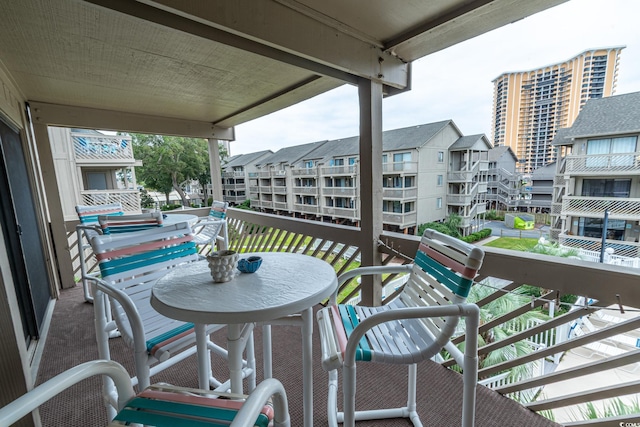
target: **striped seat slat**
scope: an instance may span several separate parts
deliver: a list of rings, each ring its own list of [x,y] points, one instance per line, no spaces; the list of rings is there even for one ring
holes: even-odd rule
[[[472,279],[476,276],[477,270],[466,266],[439,252],[435,250],[431,247],[425,247],[423,252],[430,257],[442,264],[452,269],[464,277]]]
[[[147,252],[138,256],[134,256],[124,259],[117,259],[101,263],[100,268],[101,272],[104,277],[132,270],[137,268],[154,265],[165,261],[182,258],[186,256],[196,254],[197,250],[195,244],[191,243],[178,247],[171,247],[162,249],[152,252]]]
[[[459,276],[441,264],[429,257],[423,252],[419,251],[415,258],[415,264],[425,271],[434,276],[436,280],[444,284],[456,294],[462,296],[467,297],[471,288],[473,281],[469,279]]]
[[[124,212],[118,211],[102,211],[94,213],[95,212],[80,214],[78,214],[81,223],[85,224],[92,223],[98,223],[98,217],[101,215],[116,216],[120,216],[124,215]]]
[[[147,350],[150,354],[154,354],[157,350],[165,345],[170,343],[175,340],[180,338],[193,332],[194,325],[191,323],[186,323],[181,326],[173,329],[172,329],[146,341]]]
[[[353,306],[349,305],[339,305],[340,317],[346,334],[348,338],[359,323],[359,321],[356,312]],[[356,360],[371,360],[371,350],[365,337],[362,337],[359,343],[356,353]],[[345,349],[341,349],[343,354]]]
[[[129,246],[120,247],[119,249],[110,250],[107,248],[103,251],[97,253],[96,258],[100,261],[112,258],[117,258],[144,252],[160,248],[172,246],[176,246],[182,243],[193,241],[193,236],[187,235],[188,236],[183,236],[160,240],[157,240],[146,243]]]
[[[114,420],[130,423],[139,423],[158,427],[169,426],[187,427],[192,426],[228,426],[235,417],[242,402],[238,402],[240,405],[218,399],[183,395],[175,393],[151,392],[145,391],[130,401],[120,413],[116,416]],[[267,427],[270,420],[269,409],[263,409],[263,413],[259,415],[255,423],[256,427]]]

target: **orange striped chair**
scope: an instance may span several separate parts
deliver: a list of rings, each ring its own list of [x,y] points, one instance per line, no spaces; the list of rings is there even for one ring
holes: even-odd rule
[[[165,317],[156,312],[150,305],[150,297],[153,284],[175,267],[195,261],[199,258],[188,223],[180,223],[131,233],[93,236],[90,242],[100,267],[101,278],[93,278],[95,323],[99,355],[101,359],[110,360],[109,335],[117,327],[126,345],[133,350],[136,377],[131,380],[142,389],[149,387],[151,376],[177,363],[196,352],[194,325]],[[209,341],[208,349],[226,358],[226,350]],[[212,384],[224,391],[227,385],[210,376]],[[252,342],[250,339],[247,350],[249,360],[254,361]],[[247,367],[246,375],[255,378],[255,366]],[[221,329],[221,325],[208,325],[207,333]]]
[[[473,427],[475,411],[475,392],[477,381],[477,345],[479,310],[475,304],[466,303],[466,298],[484,258],[484,252],[479,248],[433,230],[427,229],[423,236],[413,264],[397,266],[363,267],[349,271],[338,278],[340,284],[360,275],[399,273],[408,273],[408,279],[399,295],[383,306],[371,307],[336,304],[336,294],[332,297],[330,305],[317,313],[322,351],[322,366],[329,374],[329,391],[328,406],[329,424],[333,426],[344,421],[344,426],[351,427],[358,420],[408,417],[416,426],[421,426],[416,407],[417,362],[431,358],[445,348],[463,369],[462,426]],[[355,411],[356,364],[366,361],[408,365],[408,394],[406,407],[361,411]],[[451,343],[450,339],[457,331],[458,320],[465,316],[466,337],[464,354]],[[343,371],[344,413],[337,413],[338,369]]]
[[[62,373],[42,384],[0,409],[0,426],[9,426],[17,422],[44,403],[61,392],[83,380],[95,375],[103,375],[115,385],[116,393],[105,398],[117,409],[116,416],[107,427],[130,425],[135,423],[159,427],[192,426],[211,427],[225,426],[238,427],[290,427],[290,421],[286,393],[280,382],[275,379],[268,379],[263,382],[248,396],[238,396],[222,393],[178,387],[164,384],[153,385],[135,396],[128,373],[121,365],[114,361],[96,360],[81,364]]]

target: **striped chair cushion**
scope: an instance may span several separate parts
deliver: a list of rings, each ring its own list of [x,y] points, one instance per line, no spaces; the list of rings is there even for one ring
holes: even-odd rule
[[[100,205],[91,206],[89,205],[77,205],[75,208],[78,215],[79,219],[82,224],[90,224],[98,222],[98,216],[101,215],[117,216],[124,215],[124,212],[121,204],[117,203],[116,204]]]
[[[209,214],[209,218],[210,217],[214,219],[225,219],[226,217],[226,213],[228,208],[228,204],[229,203],[225,202],[214,201],[212,204]]]
[[[171,391],[164,391],[171,386],[151,386],[128,402],[115,418],[112,425],[136,423],[159,427],[202,427],[228,426],[235,417],[244,402],[240,400],[234,400],[206,397],[179,390]],[[267,427],[274,415],[273,408],[266,404],[254,424],[255,427]]]
[[[158,212],[135,215],[122,215],[118,216],[104,215],[98,215],[98,221],[102,230],[103,234],[120,233],[133,232],[140,231],[155,227],[161,227],[163,224],[163,218],[162,214]]]

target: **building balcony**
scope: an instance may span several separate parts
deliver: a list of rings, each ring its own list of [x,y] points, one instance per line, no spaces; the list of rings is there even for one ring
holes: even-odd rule
[[[270,185],[259,185],[259,191],[262,193],[271,193],[272,191],[272,186]]]
[[[320,208],[318,205],[302,204],[294,203],[294,210],[301,213],[306,213],[319,214],[320,212]]]
[[[84,190],[80,192],[82,205],[99,205],[116,203],[120,203],[122,206],[124,211],[128,213],[136,213],[141,211],[140,198],[140,191],[131,189],[121,190]]]
[[[319,191],[318,187],[296,186],[293,187],[293,192],[294,194],[307,195],[318,195]]]
[[[136,162],[133,154],[131,136],[119,136],[98,135],[90,133],[79,133],[73,132],[72,136],[75,158],[77,165],[91,164],[135,165]]]
[[[402,200],[416,198],[417,196],[417,188],[395,188],[383,187],[383,198],[386,199]]]
[[[398,226],[402,229],[413,226],[417,225],[417,212],[397,213],[387,212],[383,212],[383,223]]]
[[[392,173],[396,172],[405,173],[417,173],[417,169],[418,167],[417,162],[397,162],[393,163],[382,163],[382,173]]]
[[[273,193],[278,194],[287,194],[287,187],[285,186],[279,186],[273,185],[272,188]]]
[[[291,169],[291,172],[292,176],[299,177],[316,177],[318,173],[318,168],[313,167],[315,168],[295,168]]]
[[[244,191],[246,189],[246,185],[244,183],[238,184],[240,183],[225,183],[227,184],[223,184],[222,188],[225,190],[231,190],[238,191],[240,190]]]
[[[352,220],[356,220],[359,219],[357,210],[356,209],[336,207],[322,207],[322,214],[328,216],[344,218]]]
[[[595,155],[586,155],[578,156],[570,155],[566,157],[566,165],[565,174],[570,175],[603,175],[608,176],[636,174],[640,173],[640,152],[613,154]]]
[[[494,328],[509,328],[510,333],[479,348],[481,359],[490,353],[510,348],[517,343],[526,343],[532,348],[521,355],[511,357],[496,365],[481,366],[478,375],[482,385],[498,392],[490,394],[499,399],[501,395],[518,400],[511,405],[501,402],[501,406],[521,417],[534,411],[553,411],[558,422],[573,404],[588,402],[608,397],[628,394],[633,381],[616,380],[614,384],[601,388],[600,375],[615,376],[611,370],[622,366],[634,371],[640,361],[636,346],[625,344],[624,334],[640,328],[640,296],[634,291],[640,281],[640,270],[573,259],[484,247],[486,255],[476,285],[488,291],[479,303],[485,312],[493,312],[489,302],[516,291],[523,285],[536,287],[543,291],[541,295],[485,321],[479,332],[492,335]],[[230,208],[228,212],[231,240],[228,247],[242,252],[246,242],[253,241],[251,251],[294,251],[322,258],[342,271],[359,264],[360,245],[365,241],[359,228],[309,221]],[[419,237],[384,232],[375,238],[381,263],[410,262],[417,249]],[[356,302],[365,297],[368,287],[380,286],[383,304],[391,300],[396,293],[395,277],[390,277],[377,284],[359,283],[354,287],[348,282],[340,289],[340,299]],[[289,382],[288,368],[294,363],[288,345],[286,353],[274,358],[274,376],[286,380],[287,391],[295,381]],[[558,311],[558,298],[566,295],[585,295],[590,303],[562,303],[563,310]],[[546,320],[527,323],[518,321],[535,311],[549,314],[549,306],[556,309]],[[497,403],[489,403],[484,396],[477,404],[477,411],[491,417]],[[543,366],[532,374],[507,379],[505,374],[513,370],[523,372]],[[294,409],[301,407],[300,393],[290,393],[290,403]],[[372,365],[372,371],[359,373],[363,379],[383,373],[377,365]],[[317,386],[324,390],[326,377],[322,374]],[[392,215],[407,216],[412,214],[384,213],[385,221]],[[319,402],[323,401],[326,394],[319,392],[314,397]],[[206,215],[206,209],[193,209],[195,215]],[[628,310],[623,317],[619,312],[619,302]],[[589,420],[577,420],[575,426],[586,426]],[[453,367],[451,359],[440,362],[445,367]],[[322,418],[325,410],[316,407],[318,419]],[[561,369],[567,359],[573,369]],[[397,379],[399,385],[404,385],[404,374]],[[591,330],[585,326],[585,319],[590,320]],[[633,415],[623,419],[633,423]],[[455,342],[462,342],[465,337],[459,336]],[[70,233],[69,240],[75,239],[75,233]],[[313,242],[323,242],[321,249]],[[531,410],[523,412],[520,404]],[[97,387],[94,393],[100,403]],[[274,327],[274,334],[278,333],[280,327]],[[287,235],[284,240],[274,237]],[[305,244],[303,237],[311,237]],[[63,339],[68,339],[69,334],[63,334]],[[79,346],[70,346],[68,352]],[[388,379],[395,384],[395,377]],[[296,205],[314,208],[318,206]],[[90,320],[81,324],[91,324]]]
[[[356,165],[348,165],[344,166],[339,166],[321,167],[319,168],[320,176],[355,176],[358,171]]]
[[[225,178],[244,178],[245,176],[245,172],[243,171],[227,171],[222,173],[222,177]]]
[[[640,199],[626,198],[587,197],[575,196],[565,196],[562,200],[562,208],[561,215],[565,216],[584,217],[603,217],[605,210],[608,210],[611,218],[634,221],[640,219]]]
[[[239,203],[243,202],[248,199],[246,195],[226,195],[226,193],[223,197],[225,201],[235,203]]]
[[[273,205],[274,209],[276,209],[286,211],[290,210],[287,202],[278,201],[274,201]]]
[[[357,189],[354,187],[324,187],[320,190],[323,196],[329,196],[348,197],[353,198],[357,196]]]

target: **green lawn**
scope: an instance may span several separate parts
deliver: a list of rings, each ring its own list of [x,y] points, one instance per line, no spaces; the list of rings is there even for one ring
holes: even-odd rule
[[[526,252],[532,249],[538,242],[538,238],[528,238],[506,237],[502,237],[485,244],[484,246],[494,247],[513,250],[522,251]]]

